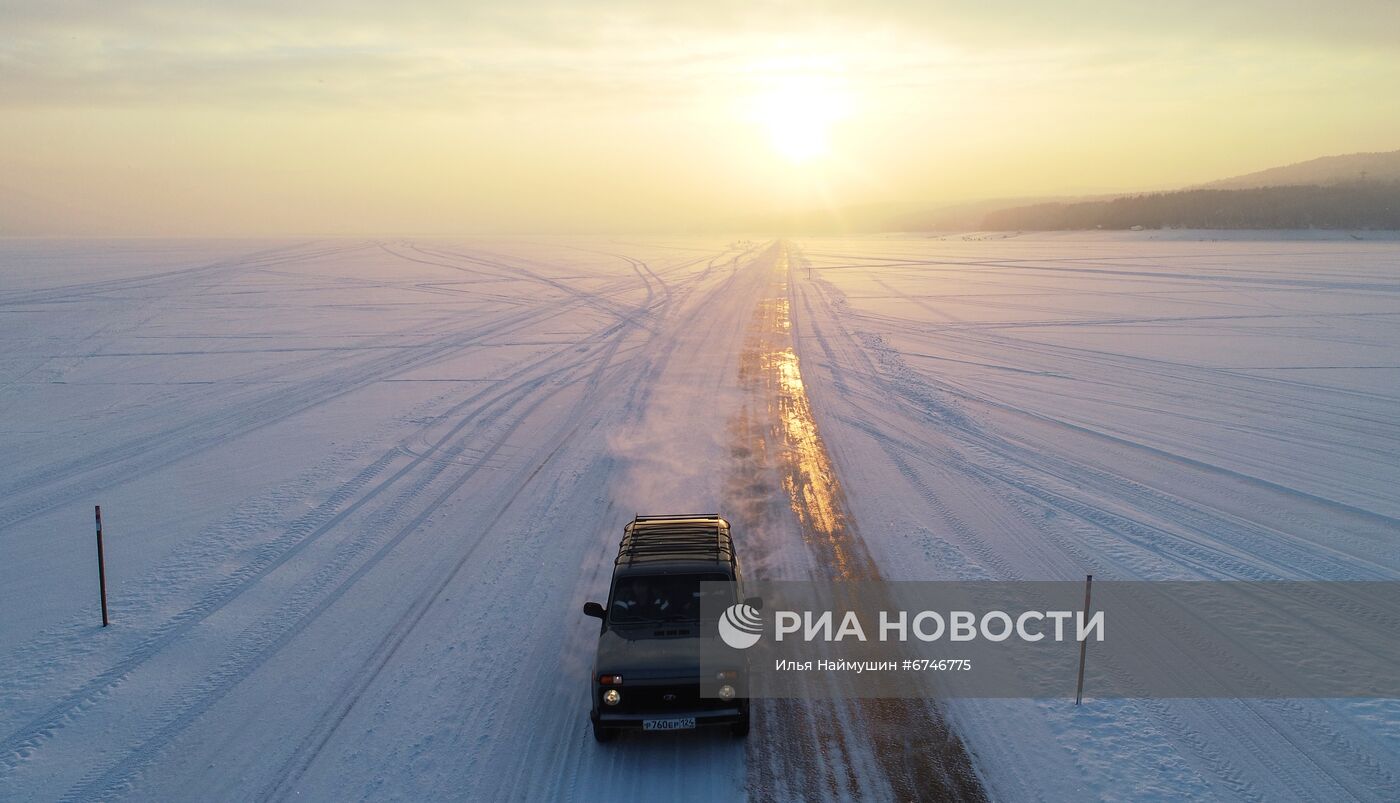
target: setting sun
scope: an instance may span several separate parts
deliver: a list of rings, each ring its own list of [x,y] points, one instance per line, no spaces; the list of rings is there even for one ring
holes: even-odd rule
[[[781,78],[754,97],[753,116],[765,133],[773,150],[789,162],[802,165],[830,154],[832,128],[847,112],[848,104],[841,92],[829,83],[813,77],[802,76]]]

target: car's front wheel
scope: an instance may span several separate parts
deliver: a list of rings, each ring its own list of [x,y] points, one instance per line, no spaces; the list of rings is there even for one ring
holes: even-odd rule
[[[601,726],[597,721],[593,721],[592,726],[593,736],[597,742],[602,743],[611,741],[616,735],[616,729],[608,728]]]

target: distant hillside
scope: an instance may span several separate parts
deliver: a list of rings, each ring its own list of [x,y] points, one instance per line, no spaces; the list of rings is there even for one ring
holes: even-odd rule
[[[1400,150],[1387,152],[1361,153],[1323,157],[1200,185],[1199,189],[1240,189],[1279,186],[1325,185],[1363,181],[1400,182]]]
[[[1245,189],[1201,189],[1138,195],[1098,201],[1037,204],[990,212],[982,219],[982,228],[993,230],[1032,230],[1166,228],[1243,229],[1400,229],[1400,181],[1370,181],[1322,186],[1286,186]]]
[[[814,209],[799,213],[732,220],[729,229],[817,234],[991,230],[1036,230],[1156,227],[1209,228],[1255,228],[1400,229],[1396,213],[1397,188],[1400,184],[1400,152],[1396,151],[1327,156],[1178,190],[1122,196],[1108,195],[1052,196],[988,199],[943,204],[911,202]]]

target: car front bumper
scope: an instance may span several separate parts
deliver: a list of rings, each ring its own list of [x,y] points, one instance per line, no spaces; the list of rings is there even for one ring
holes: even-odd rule
[[[697,727],[711,725],[725,725],[740,722],[748,713],[748,701],[737,701],[734,705],[721,708],[689,709],[674,709],[639,712],[591,712],[591,717],[596,724],[609,728],[630,729],[642,729],[644,720],[662,719],[694,718]]]

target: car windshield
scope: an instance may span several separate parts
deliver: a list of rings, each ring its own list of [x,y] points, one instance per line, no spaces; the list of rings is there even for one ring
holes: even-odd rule
[[[616,581],[609,612],[609,622],[613,624],[646,623],[680,621],[699,621],[702,600],[701,582],[726,582],[731,580],[722,573],[681,575],[637,575],[620,578]],[[733,589],[729,587],[710,594],[722,596],[721,605],[733,601]]]

